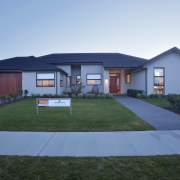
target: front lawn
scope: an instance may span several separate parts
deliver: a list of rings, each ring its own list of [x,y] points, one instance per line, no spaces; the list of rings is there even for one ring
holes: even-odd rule
[[[0,107],[0,130],[10,130],[33,131],[107,131],[130,130],[151,130],[154,128],[148,124],[140,119],[136,115],[126,108],[118,103],[113,99],[72,99],[72,115],[69,114],[69,108],[39,108],[39,116],[36,115],[36,108],[35,99],[26,99],[26,100],[2,107]]]
[[[170,107],[170,104],[166,97],[162,98],[144,98],[143,100],[152,104],[157,105],[155,106],[166,107]]]
[[[180,156],[164,156],[142,157],[119,157],[97,158],[84,158],[50,157],[22,157],[4,156],[0,156],[0,179],[6,180],[13,179],[17,179],[30,180],[34,179],[41,180],[49,180],[51,179],[56,180],[63,179],[61,180],[70,179],[94,180],[99,179],[103,180],[120,179],[151,179],[155,180],[164,179],[172,179],[176,180],[180,178]]]

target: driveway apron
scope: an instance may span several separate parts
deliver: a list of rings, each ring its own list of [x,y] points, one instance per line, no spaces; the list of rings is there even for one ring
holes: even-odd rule
[[[174,113],[164,109],[151,104],[138,99],[125,96],[114,96],[114,99],[118,101],[118,102],[122,104],[133,112],[143,120],[150,124],[158,130],[180,130],[180,115]]]

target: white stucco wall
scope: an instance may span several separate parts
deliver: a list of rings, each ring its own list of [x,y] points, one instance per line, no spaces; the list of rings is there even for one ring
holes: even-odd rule
[[[101,74],[102,78],[102,84],[97,86],[99,87],[99,92],[104,92],[104,77],[103,79],[104,73],[104,69],[102,65],[81,65],[81,77],[82,85],[86,86],[85,87],[83,90],[84,93],[90,91],[92,91],[92,86],[85,84],[87,83],[86,80],[86,75],[89,74]]]
[[[126,81],[124,87],[125,92],[127,92],[127,89],[133,89],[144,90],[142,91],[146,92],[146,70],[140,70],[142,71],[132,72],[131,74],[131,78],[132,76],[131,82],[130,84],[126,84]]]
[[[154,93],[154,68],[157,67],[164,67],[165,71],[165,94],[173,93],[180,94],[180,83],[179,79],[180,75],[180,55],[179,55],[175,53],[171,53],[158,59],[153,62],[150,63],[145,66],[147,69],[147,93],[150,94]]]
[[[58,91],[58,93],[62,92],[60,90],[59,78],[60,76],[58,71],[58,77],[57,86],[58,88],[56,93],[56,72],[55,75],[55,87],[36,87],[36,72],[23,72],[22,75],[22,88],[23,90],[27,89],[29,92],[28,94],[29,96],[33,94],[39,94],[43,95],[44,94],[56,94]],[[51,73],[50,71],[49,73]]]
[[[109,70],[103,70],[103,76],[104,80],[102,80],[104,84],[104,93],[109,93],[109,87],[110,79],[109,74]]]
[[[70,75],[71,77],[71,65],[59,65],[55,66],[61,69],[67,73],[69,77]]]

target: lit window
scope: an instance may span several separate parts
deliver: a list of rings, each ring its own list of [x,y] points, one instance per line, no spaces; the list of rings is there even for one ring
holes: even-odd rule
[[[157,94],[163,94],[164,92],[164,68],[154,68],[154,93]]]
[[[102,80],[101,79],[101,74],[87,74],[87,85],[100,85]]]
[[[129,73],[127,73],[125,77],[126,83],[129,84],[131,83],[131,74]]]
[[[53,73],[37,73],[37,76],[36,81],[37,87],[54,87],[55,85],[55,74]]]

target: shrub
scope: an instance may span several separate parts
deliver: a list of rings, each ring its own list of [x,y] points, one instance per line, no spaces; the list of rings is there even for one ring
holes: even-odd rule
[[[52,95],[52,98],[60,98],[60,95],[56,94]]]
[[[84,94],[82,93],[78,93],[77,98],[84,98]]]
[[[45,98],[51,98],[52,96],[52,94],[43,94],[42,97]]]
[[[168,100],[173,108],[176,109],[178,109],[179,111],[180,107],[180,95],[174,94],[169,94],[168,96]]]
[[[24,96],[27,97],[27,95],[29,92],[26,88],[24,91]]]
[[[71,97],[72,98],[76,98],[76,94],[72,94]]]
[[[59,97],[64,98],[69,98],[69,95],[67,94],[63,94]]]
[[[149,97],[152,98],[158,98],[158,95],[156,94],[150,94]]]
[[[109,93],[107,93],[106,96],[107,99],[112,99],[113,98],[113,94]]]
[[[127,91],[127,95],[133,97],[137,98],[138,93],[139,94],[143,94],[143,90],[132,89],[128,89]]]
[[[143,96],[142,94],[138,93],[137,96],[137,98],[141,99]]]
[[[98,94],[97,97],[97,98],[101,99],[105,99],[106,97],[106,95],[101,93],[102,94]]]
[[[85,93],[85,98],[92,99],[96,98],[96,95],[91,93],[87,93],[86,95]]]
[[[42,96],[39,94],[32,94],[31,97],[34,98],[40,98]]]

